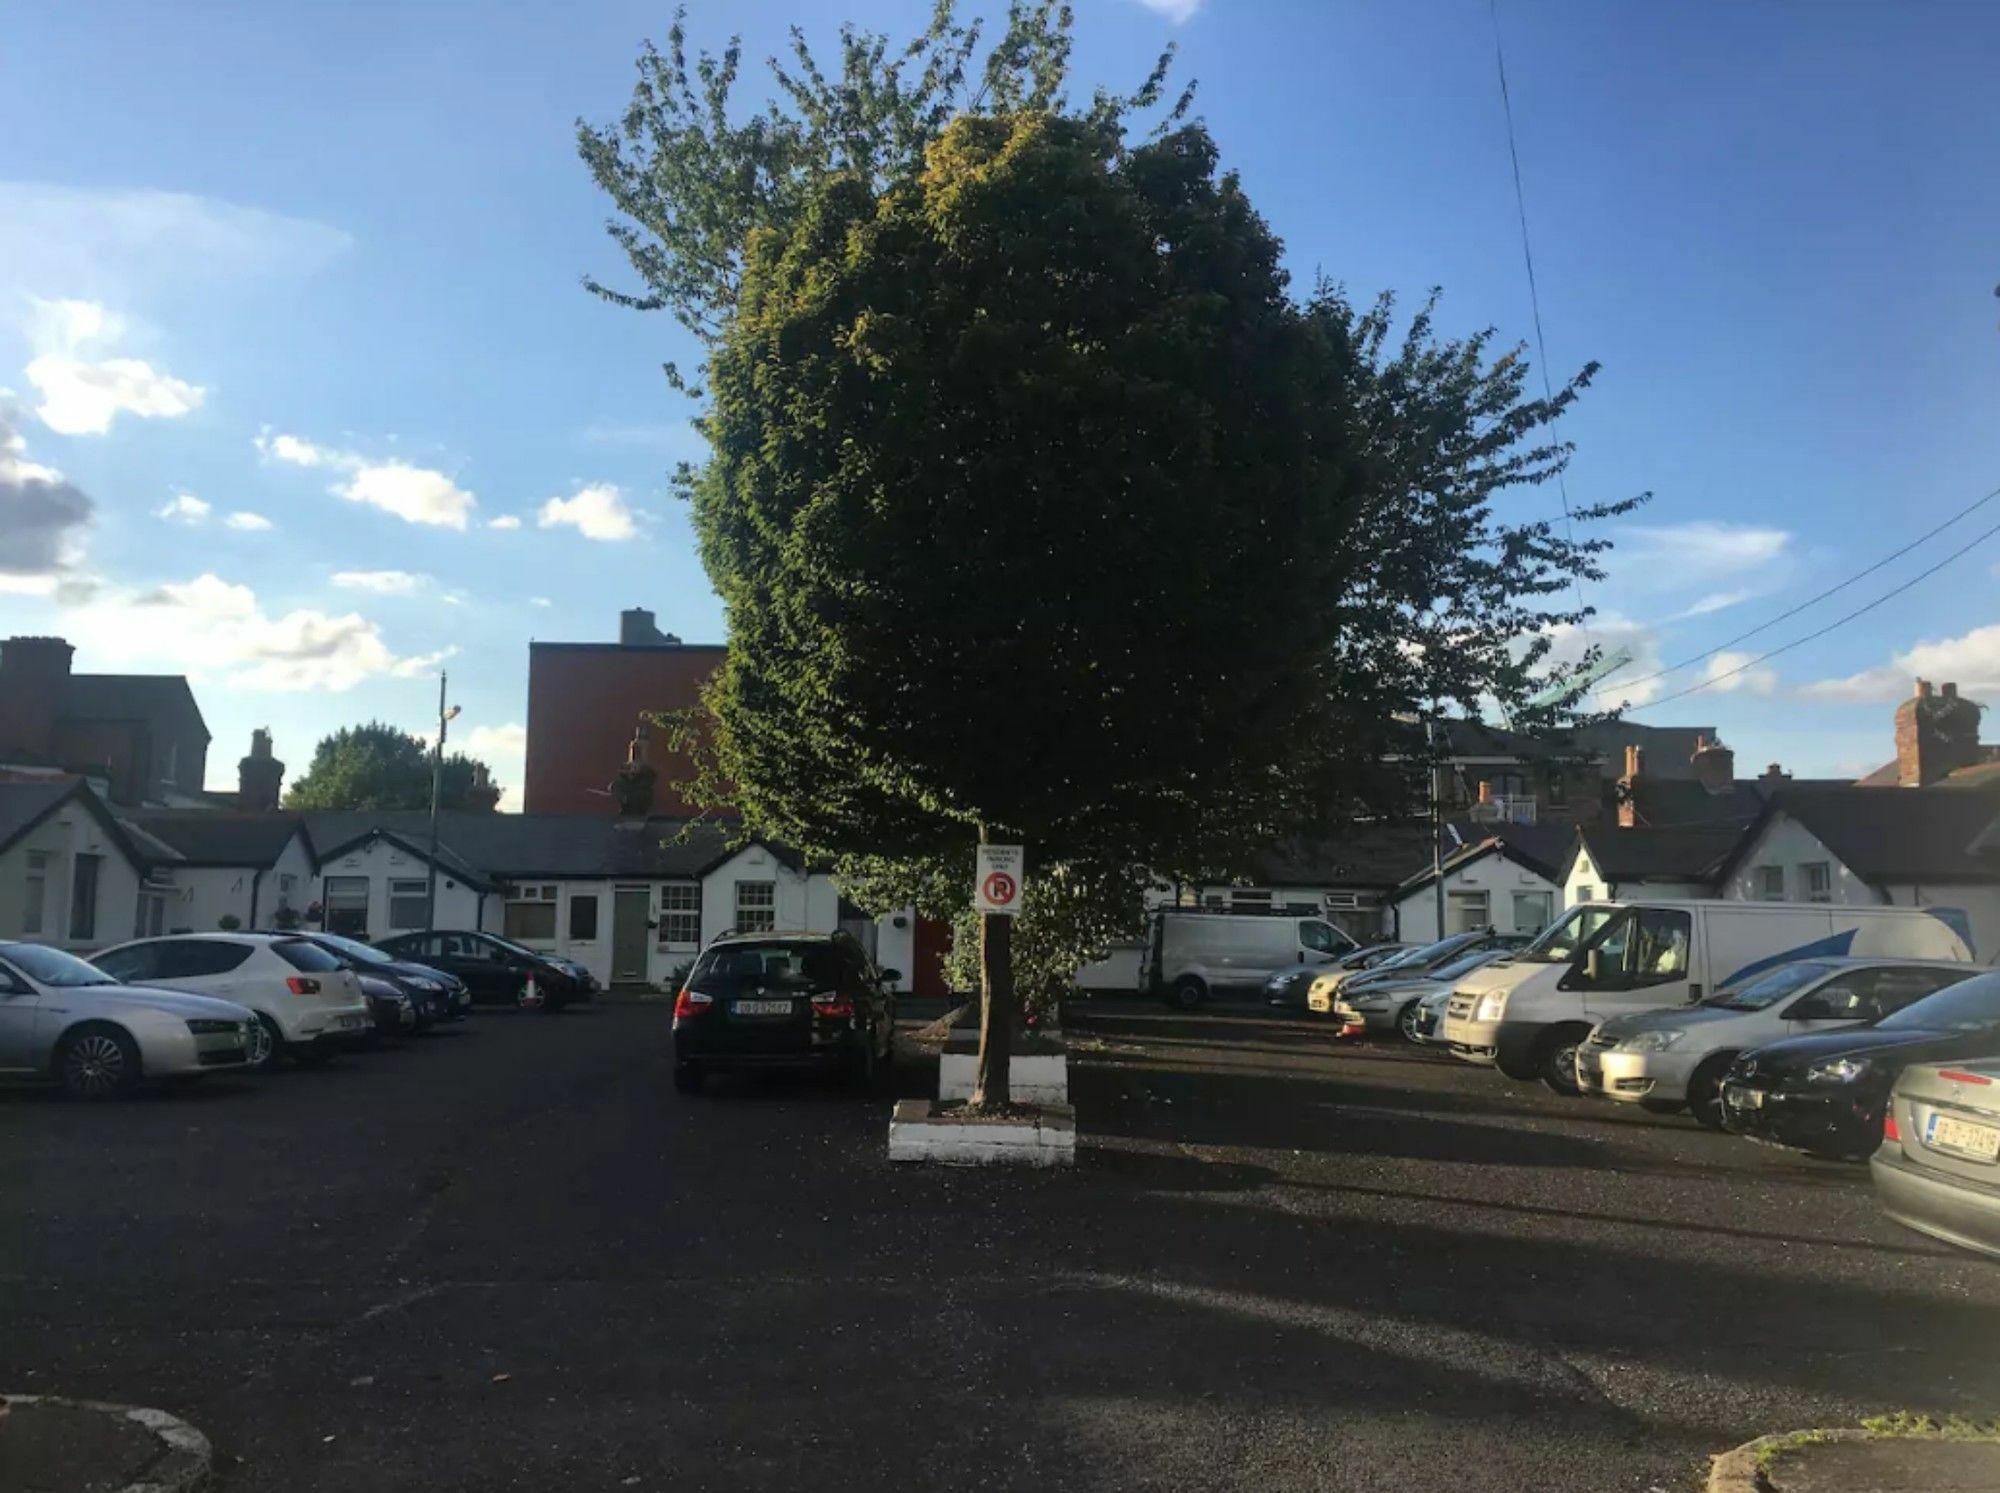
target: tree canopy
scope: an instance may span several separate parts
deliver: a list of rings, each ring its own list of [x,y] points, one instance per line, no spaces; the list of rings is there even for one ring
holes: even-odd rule
[[[285,807],[294,811],[428,809],[431,799],[432,755],[427,745],[404,731],[379,721],[340,730],[319,740],[308,768],[285,793]],[[500,791],[484,762],[453,752],[444,759],[438,802],[441,809],[491,811],[496,807]]]

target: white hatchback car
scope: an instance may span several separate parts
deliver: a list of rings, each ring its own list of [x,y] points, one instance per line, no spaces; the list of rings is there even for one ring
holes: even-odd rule
[[[324,1060],[341,1041],[363,1037],[372,1027],[368,1005],[354,974],[333,955],[308,940],[287,934],[221,933],[150,938],[119,945],[94,956],[90,962],[123,983],[185,991],[231,1001],[256,1013],[265,1042],[259,1058],[281,1055],[304,1065]]]

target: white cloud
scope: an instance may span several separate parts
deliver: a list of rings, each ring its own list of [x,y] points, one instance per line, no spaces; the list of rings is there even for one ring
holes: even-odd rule
[[[1795,556],[1794,535],[1783,529],[1702,519],[1671,525],[1626,524],[1609,534],[1615,546],[1602,558],[1608,579],[1596,587],[1586,587],[1587,599],[1611,598],[1625,612],[1662,613],[1666,622],[1702,617],[1781,588],[1793,575]]]
[[[490,529],[506,531],[519,530],[522,526],[522,522],[519,517],[511,515],[502,515],[491,520],[488,525]]]
[[[228,515],[224,524],[229,529],[241,532],[267,532],[275,527],[270,520],[262,515],[249,511],[235,511]]]
[[[380,509],[415,524],[465,530],[477,499],[473,493],[460,487],[446,474],[397,459],[373,460],[359,453],[322,446],[293,435],[267,432],[256,437],[255,446],[267,459],[310,468],[325,468],[348,473],[346,480],[335,483],[330,490],[344,499]]]
[[[1701,597],[1667,621],[1688,620],[1711,614],[1739,604],[1756,596],[1758,592],[1752,589],[1734,590],[1710,593]]]
[[[266,613],[251,587],[226,581],[211,573],[137,593],[126,590],[67,615],[64,632],[80,653],[109,664],[166,667],[249,690],[343,692],[367,680],[411,668],[423,660],[399,657],[385,642],[376,623],[356,613],[332,614],[315,609],[296,609],[277,617]]]
[[[552,606],[551,600],[546,597],[537,596],[530,598],[530,604],[538,608],[548,608]]]
[[[538,518],[538,526],[544,529],[559,526],[575,527],[585,538],[601,542],[617,542],[631,539],[638,533],[634,515],[627,505],[619,488],[606,482],[584,487],[569,499],[550,499],[542,505]]]
[[[421,574],[392,570],[373,571],[345,571],[333,573],[331,583],[338,588],[367,591],[382,595],[410,595],[429,582],[429,577]]]
[[[41,397],[35,413],[50,428],[65,435],[106,434],[120,412],[143,418],[174,418],[198,408],[204,399],[204,389],[156,370],[147,362],[133,358],[92,359],[91,352],[117,342],[124,335],[124,322],[96,302],[78,300],[34,301],[28,336],[35,355],[24,372]]]
[[[1912,691],[1916,679],[1957,683],[1964,695],[2000,696],[2000,624],[1990,624],[1953,638],[1921,641],[1886,664],[1843,677],[1825,679],[1806,684],[1799,692],[1810,697],[1887,703],[1900,700]]]
[[[1773,668],[1745,668],[1755,656],[1751,653],[1724,650],[1708,658],[1704,672],[1708,687],[1720,693],[1740,692],[1767,697],[1776,689],[1778,675]]]
[[[465,751],[471,756],[486,763],[493,771],[495,779],[504,785],[499,807],[504,812],[521,812],[520,785],[523,779],[526,737],[526,727],[516,722],[497,726],[482,725],[473,727],[465,737]]]
[[[390,669],[393,675],[400,678],[415,678],[427,676],[435,672],[444,662],[457,655],[460,651],[455,644],[432,653],[414,656],[400,660]]]
[[[179,493],[165,505],[156,511],[156,517],[193,526],[206,520],[212,512],[212,505],[189,493]]]
[[[122,304],[180,304],[192,288],[221,285],[236,293],[248,282],[315,273],[353,244],[350,235],[327,225],[187,194],[119,189],[103,190],[14,181],[0,183],[0,283],[41,297],[86,296]]]
[[[1171,24],[1178,25],[1184,23],[1195,15],[1201,8],[1205,0],[1137,0],[1143,7],[1167,19]]]

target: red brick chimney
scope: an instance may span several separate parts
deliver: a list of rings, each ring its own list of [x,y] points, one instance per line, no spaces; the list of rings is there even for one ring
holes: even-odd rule
[[[1704,735],[1697,738],[1697,744],[1690,760],[1696,778],[1708,793],[1718,795],[1730,792],[1734,784],[1734,751]]]
[[[1618,783],[1617,798],[1617,822],[1621,828],[1636,828],[1637,814],[1635,796],[1637,783],[1643,772],[1644,751],[1638,744],[1626,744],[1624,771]]]
[[[1894,717],[1899,786],[1918,787],[1937,782],[1953,771],[1980,762],[1982,754],[1979,742],[1979,705],[1960,697],[1955,683],[1948,682],[1935,691],[1929,680],[1917,679],[1913,694],[1898,706]]]
[[[74,649],[59,637],[16,636],[0,642],[0,749],[11,748],[46,758],[53,753],[55,723],[62,712]]]
[[[239,761],[239,781],[238,808],[244,813],[270,813],[278,809],[285,764],[273,757],[271,736],[268,728],[253,729],[250,753]]]

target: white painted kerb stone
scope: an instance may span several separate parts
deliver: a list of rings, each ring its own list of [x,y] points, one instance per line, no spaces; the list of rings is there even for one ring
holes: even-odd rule
[[[1009,1064],[1009,1086],[1011,1096],[1016,1102],[1043,1105],[1063,1105],[1068,1103],[1066,1056],[1059,1054],[1033,1056],[1013,1055]],[[970,1097],[976,1081],[977,1055],[946,1052],[941,1055],[939,1070],[939,1097],[941,1101],[962,1100]]]
[[[925,1161],[963,1165],[1007,1165],[1053,1167],[1074,1165],[1075,1151],[1074,1109],[1067,1105],[1040,1105],[1038,1115],[1015,1122],[999,1123],[933,1118],[931,1100],[899,1100],[890,1121],[889,1154],[891,1161]]]

